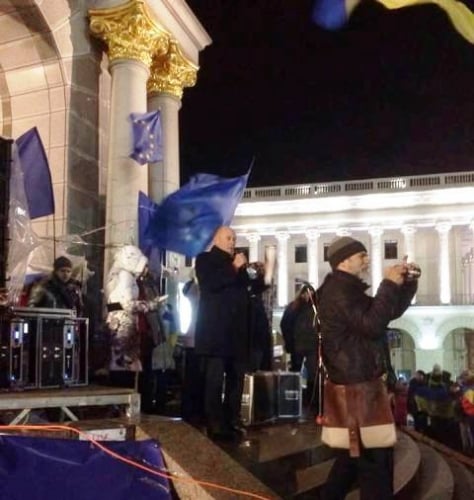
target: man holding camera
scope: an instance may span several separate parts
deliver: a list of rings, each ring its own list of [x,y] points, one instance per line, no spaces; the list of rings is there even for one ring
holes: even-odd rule
[[[330,385],[346,386],[379,380],[385,375],[386,367],[383,351],[387,327],[390,321],[402,315],[409,305],[416,292],[419,269],[416,265],[403,262],[386,268],[377,292],[373,297],[366,294],[368,286],[362,279],[369,267],[369,258],[365,246],[359,241],[349,237],[342,237],[335,240],[328,248],[328,257],[332,270],[326,277],[318,292],[318,307],[322,336],[323,358]],[[341,451],[334,464],[322,493],[323,500],[338,500],[344,498],[354,483],[358,479],[362,500],[374,499],[383,500],[393,499],[393,447],[367,449],[360,445],[360,455],[356,458],[346,450]],[[346,401],[344,406],[348,407],[354,402]],[[361,398],[367,398],[368,394],[362,394]]]

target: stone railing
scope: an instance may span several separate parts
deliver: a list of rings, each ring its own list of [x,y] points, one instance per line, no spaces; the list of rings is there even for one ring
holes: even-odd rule
[[[465,187],[474,185],[474,172],[455,172],[451,173],[418,176],[412,176],[337,182],[260,187],[246,189],[242,201],[258,201],[267,200],[323,197],[360,194],[405,192],[414,190],[418,191],[446,187]]]

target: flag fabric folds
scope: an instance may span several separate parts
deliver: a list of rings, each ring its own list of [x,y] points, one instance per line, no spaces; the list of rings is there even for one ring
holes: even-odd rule
[[[156,204],[143,193],[139,194],[139,246],[146,254],[151,248],[156,247],[193,257],[206,249],[211,242],[217,228],[222,225],[230,225],[236,208],[241,199],[248,180],[250,169],[246,174],[233,178],[225,178],[210,174],[198,174],[192,177],[188,183],[164,199],[160,204]]]
[[[131,113],[130,118],[132,122],[133,144],[133,151],[129,156],[142,165],[151,162],[161,161],[163,158],[161,116],[159,111],[154,111],[145,114]]]
[[[411,6],[427,4],[435,4],[444,10],[456,30],[470,43],[474,43],[474,2],[471,0],[457,1],[459,0],[374,0],[387,8],[393,10]],[[335,30],[344,26],[353,10],[363,0],[316,0],[314,4],[312,17],[314,22],[324,29]]]
[[[37,128],[33,127],[22,135],[15,141],[17,146],[18,156],[23,174],[25,191],[30,219],[34,219],[40,217],[54,214],[55,210],[54,196],[50,170],[46,154]]]
[[[315,23],[322,28],[329,30],[336,30],[341,28],[346,24],[353,9],[359,4],[361,0],[316,0],[313,7],[312,18]]]
[[[144,470],[119,460],[87,441],[72,439],[7,435],[1,435],[0,440],[0,499],[50,500],[55,499],[84,500],[114,500],[126,498],[148,500],[172,500],[169,481],[162,472],[165,467],[159,444],[155,440],[131,441],[109,441],[100,443],[113,453],[148,468]]]

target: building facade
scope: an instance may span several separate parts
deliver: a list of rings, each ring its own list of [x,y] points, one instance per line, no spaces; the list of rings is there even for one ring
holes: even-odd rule
[[[397,371],[409,377],[418,368],[429,372],[435,362],[455,375],[467,368],[474,368],[474,171],[444,174],[394,178],[369,179],[358,181],[267,187],[247,189],[237,210],[233,224],[238,236],[237,245],[248,252],[250,261],[264,260],[266,247],[276,246],[277,264],[275,279],[275,329],[284,307],[292,299],[303,280],[317,287],[330,270],[326,255],[328,246],[336,236],[350,235],[362,241],[367,247],[371,260],[369,282],[372,291],[376,289],[382,277],[384,267],[395,263],[407,255],[409,260],[418,263],[422,270],[418,291],[412,305],[402,317],[391,323],[392,362]]]
[[[110,252],[124,244],[137,243],[137,216],[138,194],[140,190],[157,202],[179,187],[179,114],[185,90],[197,82],[200,53],[212,40],[184,0],[1,0],[0,5],[0,136],[16,139],[30,128],[37,127],[45,149],[51,171],[56,210],[54,215],[33,220],[33,231],[52,246],[76,234],[82,239],[81,251],[96,272],[92,289],[96,290],[95,302],[99,304],[103,272],[107,273]],[[129,156],[132,151],[131,113],[143,113],[160,109],[162,129],[163,160],[141,165]]]

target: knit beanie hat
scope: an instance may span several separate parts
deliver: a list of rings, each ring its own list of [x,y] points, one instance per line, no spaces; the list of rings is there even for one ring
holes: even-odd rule
[[[62,268],[73,268],[71,260],[64,256],[59,256],[61,257],[56,258],[53,265],[54,271],[56,271]]]
[[[353,255],[360,252],[367,252],[366,248],[361,242],[350,237],[345,236],[337,239],[332,242],[329,247],[327,253],[328,259],[332,269],[337,269],[338,264],[342,262]]]

